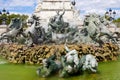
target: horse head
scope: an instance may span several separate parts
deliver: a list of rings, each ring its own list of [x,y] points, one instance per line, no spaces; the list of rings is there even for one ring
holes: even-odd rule
[[[101,18],[100,16],[100,20],[102,24],[106,26],[110,24],[110,20],[109,22],[105,17],[106,16],[102,16]]]
[[[13,18],[10,23],[8,27],[10,30],[15,29],[21,29],[22,25],[22,20],[19,18]]]
[[[35,21],[31,18],[27,20],[29,21],[27,23],[33,24],[34,22]]]
[[[97,14],[91,14],[90,16],[90,20],[98,27],[100,23],[100,19],[98,18],[101,17]]]
[[[88,26],[84,28],[88,29],[87,30],[89,35],[92,36],[95,34],[97,34],[95,33],[99,31],[99,27],[98,26],[100,23],[99,16],[95,14],[89,14],[91,15],[87,16],[84,22],[84,26]],[[86,25],[86,23],[87,23],[87,24]]]

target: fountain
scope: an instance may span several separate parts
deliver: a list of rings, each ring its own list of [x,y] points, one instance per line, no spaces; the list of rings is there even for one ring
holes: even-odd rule
[[[0,36],[1,45],[0,50],[0,55],[7,59],[8,61],[12,63],[33,64],[45,64],[42,66],[43,67],[38,69],[37,73],[40,75],[42,69],[46,69],[46,73],[41,76],[45,77],[49,76],[52,73],[57,70],[59,66],[51,56],[56,55],[56,59],[60,61],[62,65],[62,70],[60,76],[60,77],[64,77],[67,75],[75,74],[81,72],[82,68],[84,70],[89,70],[92,72],[97,72],[97,68],[98,64],[97,62],[102,61],[117,60],[119,53],[118,38],[120,37],[113,36],[117,33],[115,32],[111,32],[108,28],[110,21],[106,20],[104,16],[101,16],[95,13],[87,15],[84,20],[83,25],[79,17],[78,12],[75,8],[75,4],[74,2],[70,2],[70,0],[43,0],[43,2],[40,2],[36,9],[34,14],[28,19],[28,23],[32,24],[31,25],[31,26],[25,29],[22,28],[23,24],[21,20],[22,19],[17,18],[13,19],[12,20],[8,27],[9,29],[10,30],[4,33]],[[19,38],[23,40],[22,44],[20,43],[19,42]],[[51,6],[49,9],[45,7],[47,6]],[[53,2],[56,7],[53,7]],[[55,71],[53,67],[53,65],[55,67]],[[68,44],[68,46],[65,45]]]

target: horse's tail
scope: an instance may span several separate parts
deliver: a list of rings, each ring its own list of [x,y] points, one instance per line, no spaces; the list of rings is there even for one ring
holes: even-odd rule
[[[0,40],[5,37],[7,32],[3,32],[0,37]]]

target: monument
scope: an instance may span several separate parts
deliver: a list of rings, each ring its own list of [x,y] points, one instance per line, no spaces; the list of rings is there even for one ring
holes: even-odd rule
[[[65,10],[65,14],[63,15],[64,21],[70,22],[74,22],[74,24],[76,24],[79,28],[82,24],[82,21],[80,19],[80,10],[78,10],[75,8],[75,4],[76,2],[75,1],[67,0],[42,0],[44,1],[39,0],[34,12],[34,14],[38,16],[41,20],[41,22],[45,23],[50,21],[49,20],[51,17],[52,16],[56,15],[59,10],[61,14],[62,13],[64,8]]]
[[[34,13],[33,14],[29,20],[28,18],[28,23],[30,23],[30,26],[24,29],[23,25],[24,25],[22,19],[18,18],[13,18],[8,26],[8,31],[0,35],[0,40],[1,44],[0,51],[0,55],[7,59],[8,61],[13,63],[30,64],[44,64],[39,66],[41,67],[37,69],[37,72],[38,76],[46,77],[50,76],[55,73],[59,73],[59,77],[68,77],[74,75],[82,74],[85,71],[90,71],[93,73],[97,73],[98,61],[117,60],[119,53],[119,45],[118,47],[119,36],[117,37],[113,35],[118,33],[112,33],[112,32],[108,30],[109,21],[103,16],[101,16],[97,14],[96,13],[87,15],[84,20],[83,23],[80,19],[80,12],[75,7],[76,2],[75,1],[65,0],[42,0],[44,1],[39,1],[38,5],[37,5]],[[81,30],[77,28],[82,27]]]

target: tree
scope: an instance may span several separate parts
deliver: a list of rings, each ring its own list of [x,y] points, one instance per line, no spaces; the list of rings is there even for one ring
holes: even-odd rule
[[[28,15],[24,15],[23,13],[23,15],[17,14],[11,14],[7,16],[8,15],[4,14],[0,16],[0,26],[2,24],[2,20],[5,19],[6,19],[6,23],[7,25],[11,23],[9,22],[13,19],[11,18],[19,18],[23,20],[21,21],[26,21],[28,17]]]
[[[113,21],[117,26],[118,27],[120,27],[120,18],[117,18],[117,19]]]
[[[120,18],[119,18],[115,20],[113,21],[115,22],[120,22]]]

